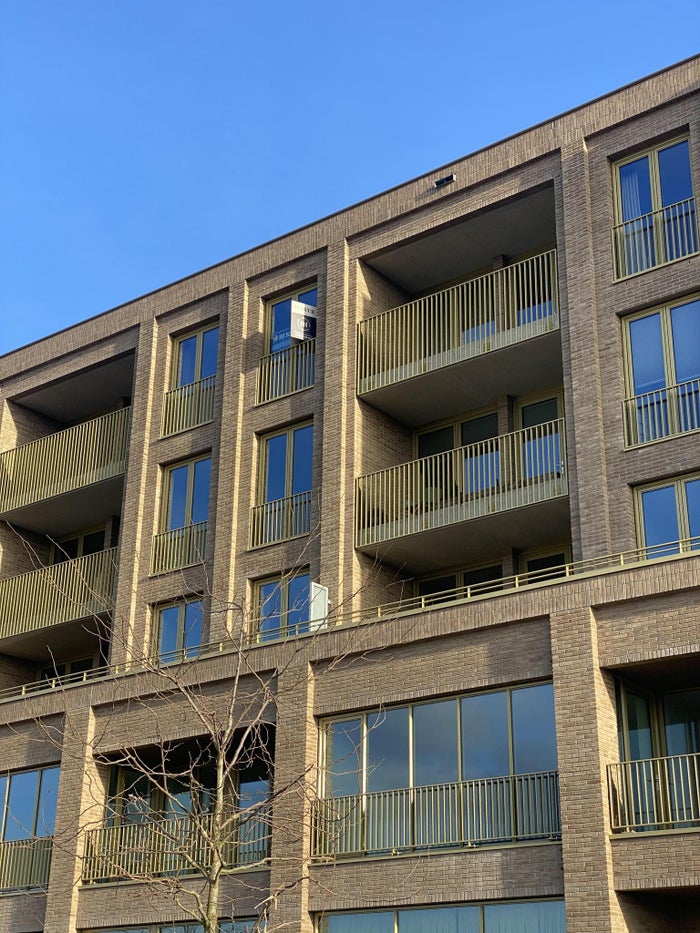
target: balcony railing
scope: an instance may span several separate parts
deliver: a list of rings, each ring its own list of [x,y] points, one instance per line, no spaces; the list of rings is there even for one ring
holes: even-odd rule
[[[199,563],[203,563],[205,555],[207,535],[207,521],[167,531],[154,536],[151,559],[151,574],[157,575],[185,568]]]
[[[623,832],[678,829],[700,827],[700,753],[622,762],[608,765],[608,787],[612,832]]]
[[[544,501],[567,493],[566,456],[563,418],[488,440],[424,458],[358,478],[356,482],[356,545],[360,547]]]
[[[46,888],[48,884],[52,850],[52,837],[33,837],[21,840],[0,842],[0,893]]]
[[[698,252],[698,230],[694,198],[690,198],[616,225],[612,230],[615,279],[620,279]]]
[[[283,397],[313,386],[315,374],[315,338],[301,342],[281,351],[264,356],[259,360],[256,387],[256,405],[278,398]]]
[[[25,574],[0,581],[0,638],[33,632],[49,626],[112,611],[117,562],[117,549],[113,548],[80,558],[47,566]]]
[[[235,822],[236,829],[217,835],[210,814],[100,827],[87,832],[82,878],[84,883],[92,883],[198,873],[204,872],[211,862],[212,845],[216,847],[226,869],[254,866],[264,861],[269,855],[269,809],[259,808],[253,816],[243,816]]]
[[[700,377],[686,382],[668,386],[646,393],[625,399],[623,405],[626,434],[626,442],[628,446],[638,445],[700,429]]]
[[[414,849],[492,844],[559,837],[561,831],[560,822],[558,771],[505,776],[317,800],[313,808],[314,825],[313,854],[317,857],[366,854],[393,853]]]
[[[193,427],[205,424],[213,420],[216,376],[211,376],[176,388],[166,393],[164,397],[163,417],[161,435],[164,437],[178,433]]]
[[[99,418],[86,422],[0,454],[0,514],[122,474],[126,470],[130,408],[124,408]]]
[[[435,293],[360,322],[358,326],[358,395],[494,350],[512,345],[555,329],[558,325],[558,307],[556,251],[552,250],[440,292]]]
[[[311,490],[280,499],[267,502],[253,507],[251,511],[250,548],[256,548],[309,534],[311,529]]]

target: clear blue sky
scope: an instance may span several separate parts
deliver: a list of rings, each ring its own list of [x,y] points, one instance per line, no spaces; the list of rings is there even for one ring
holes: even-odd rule
[[[246,0],[0,0],[0,354],[39,338],[361,200],[698,52],[700,5],[697,0],[553,2],[549,0],[482,2],[471,0]]]

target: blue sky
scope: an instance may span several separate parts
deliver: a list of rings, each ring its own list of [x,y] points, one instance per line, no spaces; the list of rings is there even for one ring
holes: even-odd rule
[[[280,235],[699,52],[700,5],[694,0],[591,2],[470,3],[465,0],[355,0],[350,4],[331,0],[59,0],[1,0],[0,15],[0,354],[13,349]]]

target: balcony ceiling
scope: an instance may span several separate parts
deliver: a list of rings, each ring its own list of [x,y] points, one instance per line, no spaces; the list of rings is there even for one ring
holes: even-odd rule
[[[449,226],[402,243],[365,258],[366,263],[412,296],[419,295],[463,278],[476,271],[490,269],[494,257],[501,255],[513,257],[540,250],[556,242],[556,234],[553,186],[549,187],[499,205],[495,208],[476,214]]]
[[[88,486],[83,486],[62,495],[56,496],[23,506],[3,514],[3,520],[14,526],[45,535],[55,539],[72,533],[81,529],[98,527],[111,516],[121,514],[124,477],[120,475]]]
[[[98,630],[102,626],[94,617],[81,620],[77,620],[40,629],[36,631],[13,636],[3,639],[3,652],[8,655],[32,662],[42,666],[68,659],[76,659],[98,654],[100,642]]]
[[[133,382],[134,356],[130,355],[115,358],[91,368],[76,373],[64,379],[43,385],[39,388],[13,400],[37,413],[63,424],[70,424],[110,410],[123,398],[131,399]]]
[[[568,496],[561,496],[543,502],[429,530],[396,538],[390,541],[358,548],[363,552],[384,563],[417,575],[430,573],[454,567],[484,564],[501,559],[503,555],[511,550],[527,551],[552,546],[561,546],[571,538]]]

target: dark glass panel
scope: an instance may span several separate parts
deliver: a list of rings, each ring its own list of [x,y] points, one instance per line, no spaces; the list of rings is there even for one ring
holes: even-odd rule
[[[265,501],[269,502],[286,497],[286,468],[287,434],[281,434],[268,439],[266,445],[266,453],[267,457],[266,470]]]
[[[321,933],[394,933],[394,917],[393,912],[374,912],[372,913],[362,913],[330,915],[324,918],[321,925]]]
[[[493,413],[461,423],[461,447],[496,437],[498,434],[498,418],[496,413]]]
[[[418,436],[418,454],[419,458],[430,456],[450,450],[454,448],[454,428],[450,426],[431,431]]]
[[[39,774],[36,770],[12,774],[10,780],[4,836],[6,841],[30,838],[34,834]]]
[[[35,835],[40,836],[49,836],[54,834],[55,820],[60,767],[44,769],[41,773],[41,778],[38,805],[37,807]]]
[[[279,581],[270,581],[260,585],[260,613],[259,630],[262,637],[270,637],[274,638],[279,637],[282,611],[281,602],[281,590]]]
[[[627,221],[637,218],[652,211],[652,200],[648,156],[620,166],[619,171],[622,220]]]
[[[633,395],[640,395],[665,386],[666,382],[664,366],[664,358],[661,334],[661,323],[659,314],[654,314],[630,321],[629,328],[632,362],[633,388]]]
[[[313,425],[309,425],[296,429],[293,433],[293,473],[291,494],[293,495],[311,490],[312,484]]]
[[[205,332],[202,336],[202,350],[201,371],[200,378],[204,379],[216,374],[217,364],[218,342],[219,328],[217,327]]]
[[[192,523],[199,523],[207,520],[208,516],[210,484],[211,462],[210,457],[194,463],[193,491],[192,512],[191,519]]]
[[[459,776],[457,718],[457,703],[454,699],[441,702],[416,705],[413,710],[414,772],[414,785],[442,784],[457,781]]]
[[[664,715],[666,750],[668,755],[675,755],[694,754],[700,752],[700,689],[695,689],[667,695],[664,699]]]
[[[288,611],[287,626],[290,635],[308,632],[309,610],[310,595],[309,588],[309,574],[298,574],[289,580],[288,587]]]
[[[700,537],[700,479],[685,482],[686,499],[688,515],[689,529],[690,538]],[[700,542],[696,542],[693,546],[694,549],[700,547]]]
[[[169,505],[167,525],[167,530],[184,527],[187,523],[187,495],[189,468],[186,464],[175,468],[170,471]]]
[[[483,933],[566,933],[565,907],[563,901],[536,902],[483,905],[484,921]]]
[[[83,539],[82,556],[86,556],[100,552],[104,549],[104,545],[105,535],[104,530],[97,531],[86,534]]]
[[[379,712],[367,717],[368,741],[367,788],[369,792],[376,792],[409,787],[409,711],[407,707]]]
[[[198,652],[198,647],[202,642],[202,601],[196,601],[185,604],[184,611],[184,620],[183,647],[187,657],[195,656]]]
[[[661,192],[661,206],[665,207],[690,198],[693,194],[689,160],[688,141],[684,140],[659,151],[658,157]]]
[[[272,307],[271,336],[270,352],[273,353],[286,349],[291,345],[291,299],[287,299],[276,303]]]
[[[179,361],[177,379],[177,385],[181,386],[192,383],[196,378],[197,334],[181,341],[179,345]]]
[[[557,769],[557,756],[553,688],[550,683],[537,686],[513,690],[511,696],[514,766],[514,773],[529,773],[541,771],[553,771]]]
[[[653,757],[653,743],[650,710],[648,700],[644,697],[635,695],[629,691],[625,693],[627,717],[629,752],[629,760],[639,760]]]
[[[676,507],[676,492],[674,486],[666,486],[649,490],[642,493],[642,507],[645,543],[648,548],[654,547],[652,557],[677,552],[677,545],[662,549],[654,546],[679,540],[679,531]]]
[[[421,909],[403,910],[398,912],[398,933],[480,933],[480,911],[478,907],[437,907]]]
[[[360,718],[331,723],[328,728],[326,742],[326,795],[336,797],[358,795],[361,791],[362,751],[362,726]]]
[[[494,693],[462,698],[461,703],[462,767],[463,778],[467,780],[506,775],[510,773],[507,697],[505,692]]]
[[[179,619],[179,606],[170,606],[160,610],[159,614],[160,620],[159,655],[162,660],[167,661],[175,658],[178,647]]]

